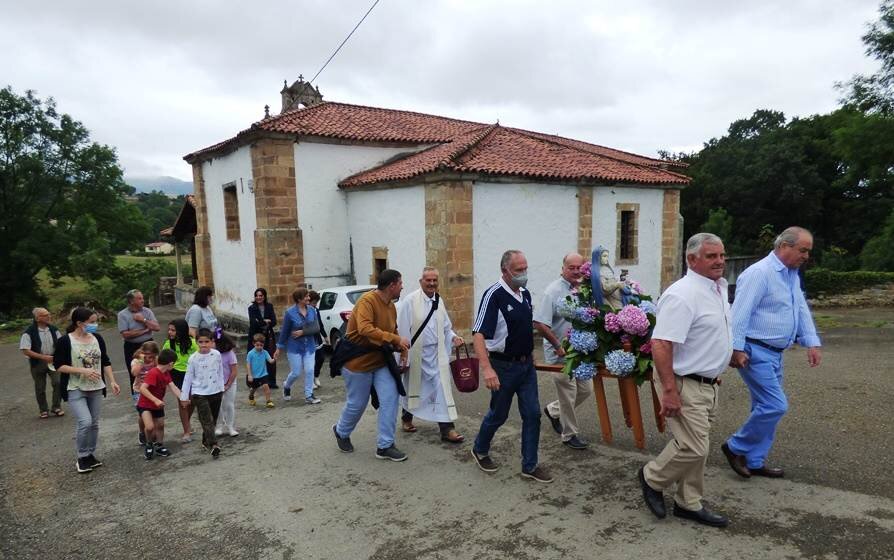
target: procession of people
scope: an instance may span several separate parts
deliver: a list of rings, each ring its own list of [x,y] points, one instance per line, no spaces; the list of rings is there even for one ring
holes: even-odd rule
[[[821,364],[821,344],[797,274],[812,250],[811,233],[793,226],[776,237],[773,251],[739,275],[734,305],[729,305],[723,240],[710,233],[697,233],[686,242],[687,273],[661,293],[650,342],[661,415],[666,418],[672,436],[662,451],[635,473],[645,506],[660,520],[668,515],[664,492],[673,492],[673,516],[712,527],[726,527],[731,519],[705,505],[704,469],[710,449],[710,429],[718,414],[719,379],[729,366],[738,370],[751,396],[750,414],[742,426],[724,440],[719,449],[735,473],[744,478],[785,476],[783,469],[768,462],[777,426],[789,407],[783,385],[783,355],[794,343],[806,348],[810,367]],[[278,357],[284,350],[290,367],[280,395],[286,402],[301,375],[305,405],[321,405],[319,376],[326,333],[321,332],[316,293],[298,286],[280,322],[263,286],[255,290],[249,310],[249,338],[244,363],[239,364],[236,347],[212,310],[214,289],[203,285],[184,318],[171,321],[161,346],[152,340],[161,327],[138,289],[126,293],[127,306],[117,316],[139,431],[138,440],[146,461],[172,454],[164,441],[165,393],[172,392],[177,400],[183,450],[193,440],[192,412],[197,411],[202,445],[213,460],[226,454],[223,436],[238,437],[236,413],[242,375],[249,389],[245,401],[252,407],[263,393],[267,408],[274,408]],[[420,272],[417,288],[404,295],[404,275],[391,268],[378,273],[376,288],[361,296],[347,322],[347,331],[330,359],[333,375],[343,378],[346,397],[331,427],[337,449],[346,454],[356,451],[351,436],[370,403],[377,409],[375,458],[402,463],[409,455],[397,446],[398,429],[408,435],[436,424],[441,441],[457,446],[467,441],[456,425],[463,415],[452,390],[451,351],[468,343],[456,333],[440,289],[440,271],[427,265]],[[557,372],[552,374],[556,397],[542,407],[534,354],[534,332],[542,337],[544,363],[564,364],[571,321],[562,311],[565,301],[580,288],[586,259],[573,251],[555,258],[559,273],[535,303],[527,286],[527,259],[521,250],[506,250],[500,258],[497,280],[482,293],[471,331],[481,379],[491,399],[467,452],[481,471],[493,474],[505,459],[491,455],[491,447],[516,398],[521,419],[520,477],[544,484],[555,480],[539,456],[542,413],[571,454],[593,448],[582,434],[576,409],[593,395],[592,381]],[[72,311],[66,333],[57,330],[47,309],[34,308],[32,325],[21,336],[19,348],[28,359],[40,419],[64,415],[63,399],[76,419],[76,472],[89,473],[104,464],[96,455],[103,396],[120,392],[95,311],[81,306]],[[598,247],[588,268],[600,290],[599,300],[617,311],[631,294],[626,278],[616,278],[605,249]]]

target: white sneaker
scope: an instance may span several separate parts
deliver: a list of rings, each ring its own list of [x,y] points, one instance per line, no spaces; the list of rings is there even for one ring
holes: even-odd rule
[[[234,429],[230,429],[229,431],[229,435],[230,437],[234,437],[239,435],[239,433],[238,431]]]
[[[317,389],[321,387],[321,385],[317,379],[315,377],[314,382],[314,384],[313,385],[315,389]]]
[[[215,430],[215,434],[216,436],[220,436],[223,434],[223,430],[219,428],[216,428]]]

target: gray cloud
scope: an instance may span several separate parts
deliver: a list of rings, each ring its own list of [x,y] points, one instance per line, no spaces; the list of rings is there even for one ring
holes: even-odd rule
[[[876,18],[877,0],[712,2],[693,0],[612,3],[577,1],[439,1],[383,0],[317,81],[327,100],[415,110],[560,134],[649,155],[660,149],[695,149],[711,137],[721,135],[732,120],[750,115],[756,108],[771,108],[802,116],[834,109],[838,95],[832,84],[874,69],[859,40],[867,22]],[[15,54],[0,61],[0,77],[20,92],[30,88],[57,99],[60,109],[83,121],[98,141],[115,146],[129,174],[168,174],[189,180],[190,172],[181,155],[232,136],[262,116],[264,103],[278,111],[282,80],[312,75],[371,4],[371,0],[239,3],[201,1],[174,3],[67,2],[56,0],[42,3],[39,15],[25,2],[6,6],[0,25],[0,50]]]

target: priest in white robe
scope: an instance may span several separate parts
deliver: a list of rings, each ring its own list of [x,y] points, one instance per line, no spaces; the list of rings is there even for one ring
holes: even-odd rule
[[[462,345],[465,341],[454,332],[443,300],[437,292],[439,283],[439,274],[436,268],[425,267],[419,280],[420,288],[404,297],[398,305],[397,325],[400,336],[410,339],[417,333],[434,306],[435,310],[410,349],[408,359],[408,369],[404,374],[403,382],[407,395],[401,398],[403,432],[418,431],[413,422],[414,417],[438,423],[443,441],[460,444],[465,438],[457,432],[454,424],[457,414],[452,392],[452,378],[449,366],[451,348]]]

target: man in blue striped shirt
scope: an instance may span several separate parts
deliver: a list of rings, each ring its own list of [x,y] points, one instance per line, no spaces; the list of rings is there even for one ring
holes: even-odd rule
[[[813,368],[821,362],[820,341],[800,284],[798,270],[807,260],[813,244],[812,233],[800,227],[790,227],[783,231],[774,241],[774,249],[768,256],[746,269],[738,278],[732,313],[733,317],[733,354],[730,365],[738,369],[751,394],[752,404],[750,416],[740,428],[721,448],[734,471],[742,477],[761,476],[777,478],[784,476],[783,469],[768,467],[766,460],[773,442],[777,425],[788,409],[788,402],[782,386],[783,374],[783,351],[796,342],[807,349],[808,364]]]

